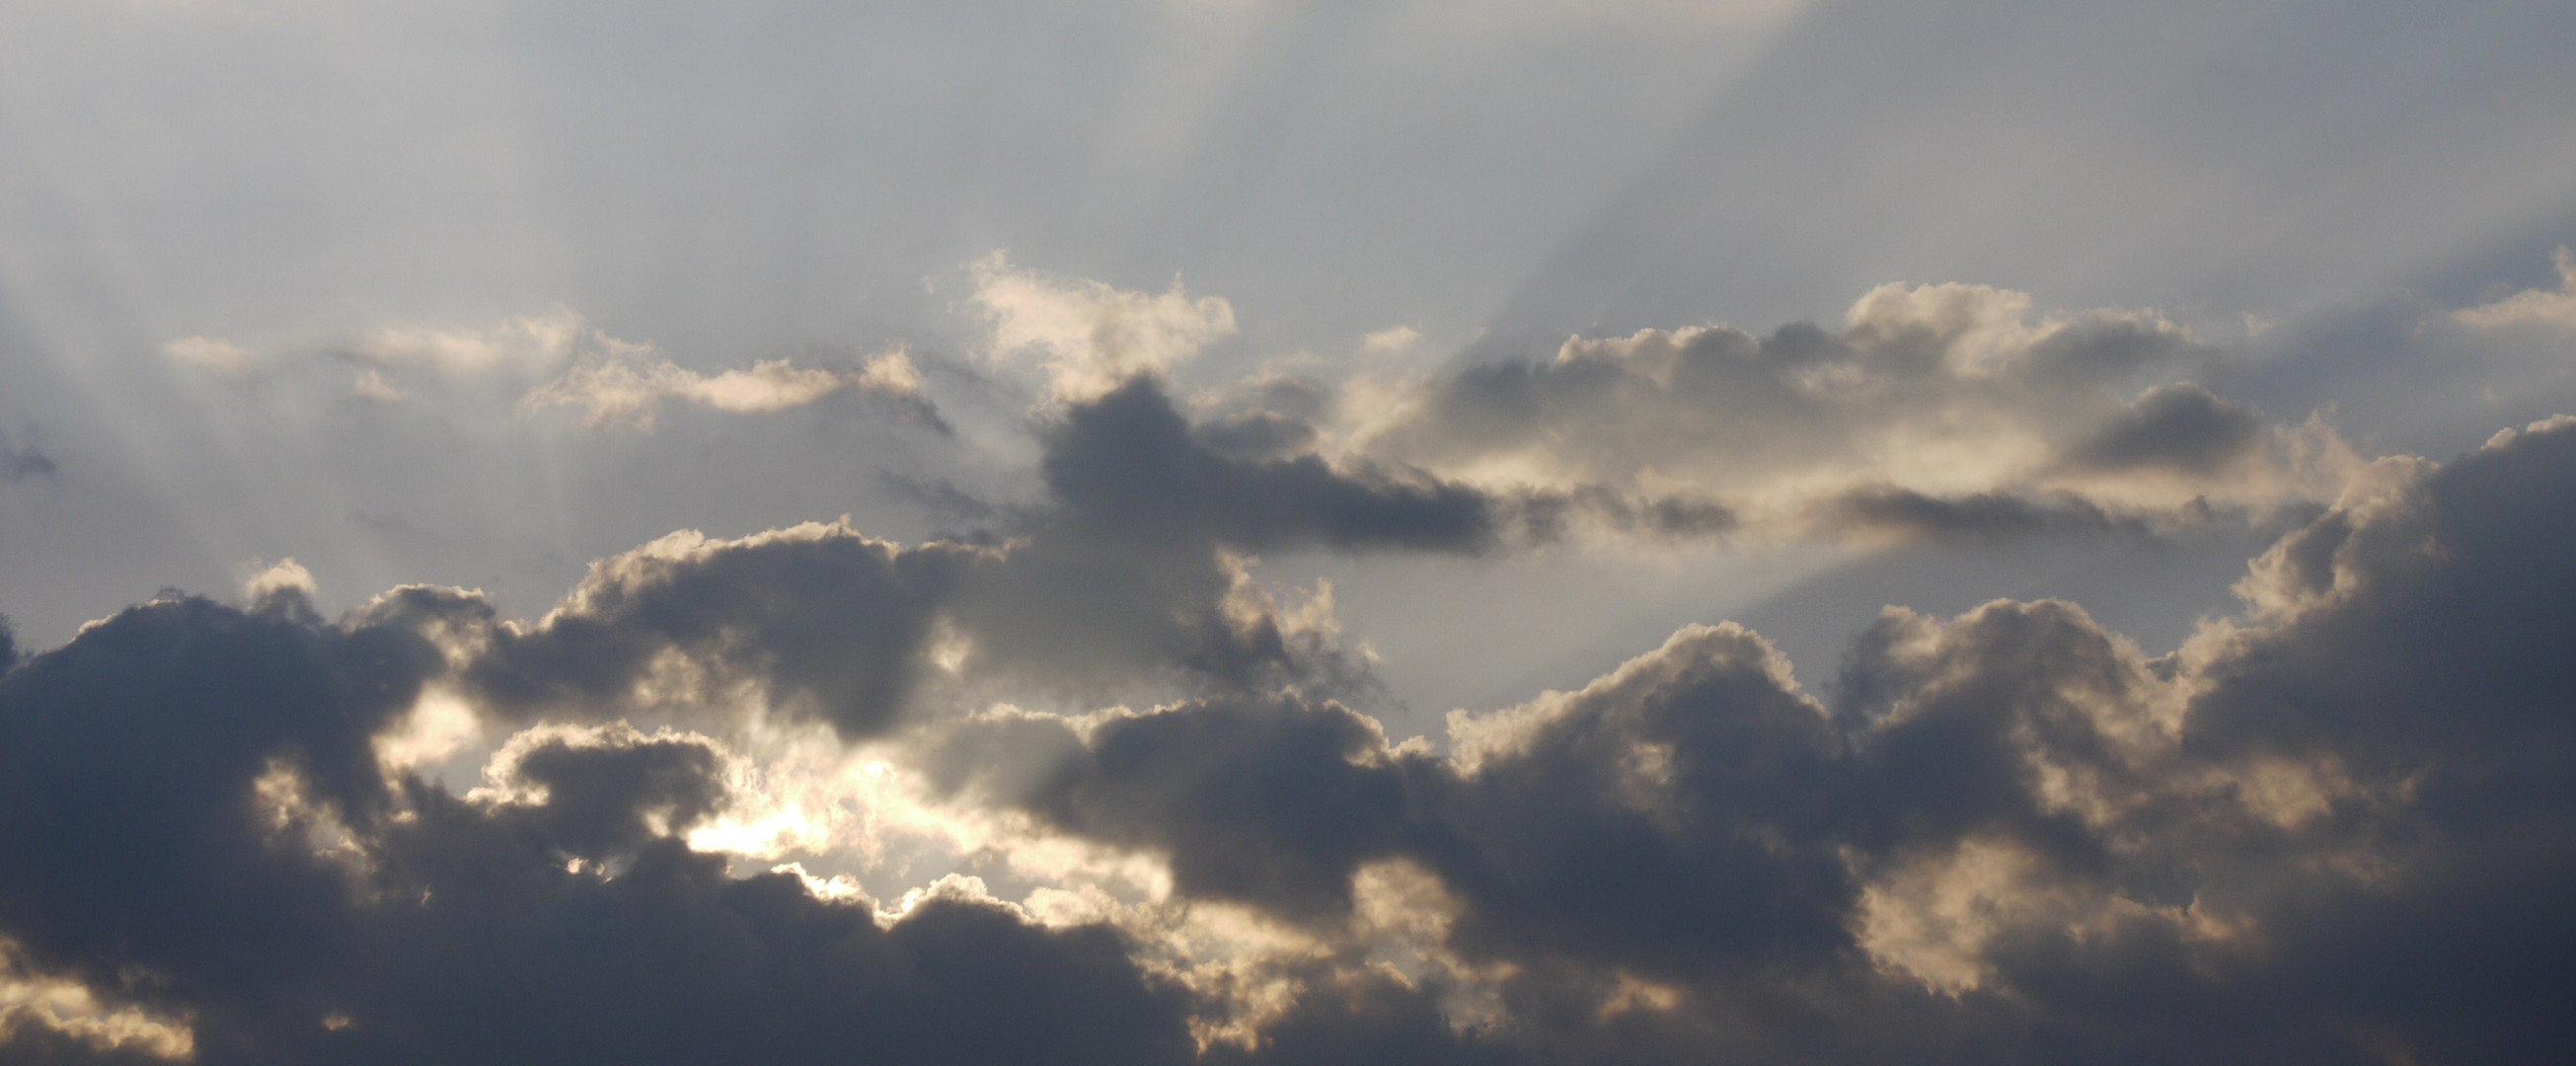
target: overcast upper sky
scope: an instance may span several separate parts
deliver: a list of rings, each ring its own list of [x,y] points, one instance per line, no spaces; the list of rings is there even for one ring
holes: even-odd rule
[[[0,1062],[2521,1062],[2563,1054],[2576,971],[2576,667],[2576,220],[2576,8],[2563,3],[1688,0],[1106,0],[1090,3],[0,0]]]

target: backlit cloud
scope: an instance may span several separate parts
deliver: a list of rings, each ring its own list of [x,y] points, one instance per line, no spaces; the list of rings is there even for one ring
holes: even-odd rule
[[[1093,399],[1139,373],[1160,373],[1191,359],[1213,343],[1235,336],[1238,330],[1230,303],[1217,296],[1190,298],[1177,280],[1161,295],[1122,290],[1096,281],[1059,280],[1016,267],[998,253],[976,263],[972,270],[975,290],[969,302],[992,321],[992,353],[1001,361],[1033,357],[1046,374],[1053,397],[1070,403]]]
[[[2525,290],[2492,302],[2461,309],[2452,314],[2458,322],[2473,329],[2494,330],[2522,327],[2534,327],[2564,331],[2576,330],[2576,254],[2563,246],[2554,253],[2553,262],[2561,283],[2555,290]]]
[[[2169,527],[2203,520],[2213,508],[2257,513],[2330,498],[2359,459],[2322,419],[2282,425],[2189,379],[2216,366],[2222,354],[2157,314],[2111,311],[2042,317],[2025,294],[1967,285],[1886,286],[1862,296],[1836,332],[1801,323],[1762,338],[1721,324],[1566,342],[1550,360],[1488,362],[1439,378],[1357,381],[1342,396],[1344,445],[1359,454],[1410,464],[1496,491],[1539,489],[1579,500],[1587,491],[1721,508],[1752,529],[1833,536],[1856,532],[2000,534]]]
[[[2150,657],[2070,603],[1998,601],[1946,620],[1891,607],[1854,647],[1828,694],[1804,692],[1777,650],[1739,625],[1694,626],[1578,690],[1450,720],[1448,747],[1392,741],[1370,716],[1290,690],[1236,689],[1133,712],[945,714],[862,757],[777,747],[736,711],[695,720],[736,736],[625,726],[615,714],[727,705],[730,691],[886,733],[865,693],[928,639],[880,628],[907,609],[853,586],[1010,559],[882,544],[823,527],[726,544],[682,537],[611,562],[538,626],[494,625],[464,594],[405,591],[334,624],[311,615],[304,582],[269,579],[252,611],[176,599],[133,608],[0,678],[10,772],[0,849],[90,839],[50,863],[9,863],[0,919],[16,948],[11,1045],[225,1061],[317,1061],[355,1052],[484,1055],[528,1044],[687,1060],[702,1030],[786,1062],[889,1041],[935,1060],[1023,1054],[1170,1062],[1305,1054],[1701,1061],[1711,1050],[1861,1061],[1931,1045],[2012,1061],[2107,1054],[2143,1039],[2178,1057],[2252,1046],[2303,1059],[2399,1048],[2437,1060],[2518,1058],[2555,1038],[2537,999],[2567,958],[2545,932],[2571,867],[2560,841],[2576,807],[2555,781],[2576,740],[2550,713],[2570,680],[2551,647],[2576,577],[2553,553],[2576,517],[2547,486],[2576,473],[2576,421],[2510,432],[2450,466],[2387,459],[2250,566],[2236,614],[2210,621],[2176,653]],[[589,723],[518,726],[461,795],[380,754],[425,698],[523,722],[543,691],[597,700]],[[2453,956],[2528,960],[2477,975],[2410,966],[2434,935]],[[797,866],[725,873],[726,853]],[[72,794],[122,797],[100,808],[30,802]],[[517,1017],[546,1035],[463,1023]],[[1014,996],[978,991],[1010,972]]]
[[[605,359],[584,363],[528,393],[520,404],[530,413],[559,406],[580,409],[584,425],[626,424],[649,429],[656,408],[666,400],[688,402],[726,413],[747,414],[767,413],[810,404],[845,390],[906,400],[920,395],[921,373],[901,350],[875,356],[857,371],[840,373],[818,368],[799,368],[784,360],[761,360],[746,369],[731,369],[709,374],[690,371],[666,360],[645,365]]]

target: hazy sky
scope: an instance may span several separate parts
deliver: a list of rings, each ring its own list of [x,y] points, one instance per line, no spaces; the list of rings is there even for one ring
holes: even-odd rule
[[[0,1061],[680,1061],[2520,1061],[2576,1037],[2544,1004],[2576,979],[2558,901],[2576,888],[2575,558],[2576,262],[2576,8],[2563,3],[1676,0],[1105,0],[1089,3],[0,0],[0,617]]]

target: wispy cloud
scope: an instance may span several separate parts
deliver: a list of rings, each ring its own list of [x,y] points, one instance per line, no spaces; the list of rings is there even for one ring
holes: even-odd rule
[[[2493,302],[2461,309],[2452,314],[2458,322],[2473,329],[2494,330],[2522,327],[2533,327],[2576,332],[2576,253],[2562,246],[2554,254],[2553,262],[2560,279],[2559,287],[2553,290],[2525,290]]]
[[[872,357],[858,370],[846,372],[797,367],[785,360],[759,360],[748,368],[705,373],[691,371],[667,360],[644,363],[605,358],[586,362],[528,393],[521,401],[522,410],[533,412],[562,406],[580,410],[585,426],[620,424],[649,429],[659,406],[666,401],[685,402],[728,413],[747,414],[767,413],[807,405],[844,391],[896,398],[918,398],[923,387],[920,372],[904,352],[897,350]]]

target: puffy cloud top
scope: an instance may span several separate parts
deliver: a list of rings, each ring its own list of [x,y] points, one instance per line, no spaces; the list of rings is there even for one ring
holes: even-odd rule
[[[248,575],[241,606],[168,592],[29,657],[0,641],[0,1054],[33,1061],[881,1061],[906,1062],[2497,1061],[2541,1058],[2571,1036],[2548,996],[2576,979],[2556,914],[2576,878],[2565,635],[2575,631],[2576,419],[2510,429],[2459,460],[2359,459],[2320,419],[2285,427],[2196,380],[2221,354],[2153,314],[2036,315],[2023,295],[1975,286],[1881,287],[1834,329],[1647,331],[1420,379],[1332,383],[1272,373],[1230,390],[1185,394],[1165,371],[1234,328],[1223,302],[1058,282],[990,262],[978,290],[1003,355],[1039,351],[1054,392],[1031,412],[1033,500],[985,505],[987,526],[912,545],[861,534],[847,518],[722,539],[687,530],[603,559],[548,613],[516,621],[478,591],[407,585],[326,620],[313,573],[290,560]],[[1389,737],[1373,651],[1343,638],[1328,584],[1299,597],[1256,580],[1257,553],[1511,555],[1590,522],[1651,537],[2161,532],[2239,512],[2283,530],[2178,650],[2151,656],[2072,602],[1996,600],[1947,618],[1887,607],[1815,692],[1763,636],[1729,621],[1692,625],[1586,684],[1448,718],[1445,739]],[[766,411],[818,389],[924,390],[909,357],[842,374],[773,363],[707,375],[595,352],[534,395],[635,419],[667,400]]]

